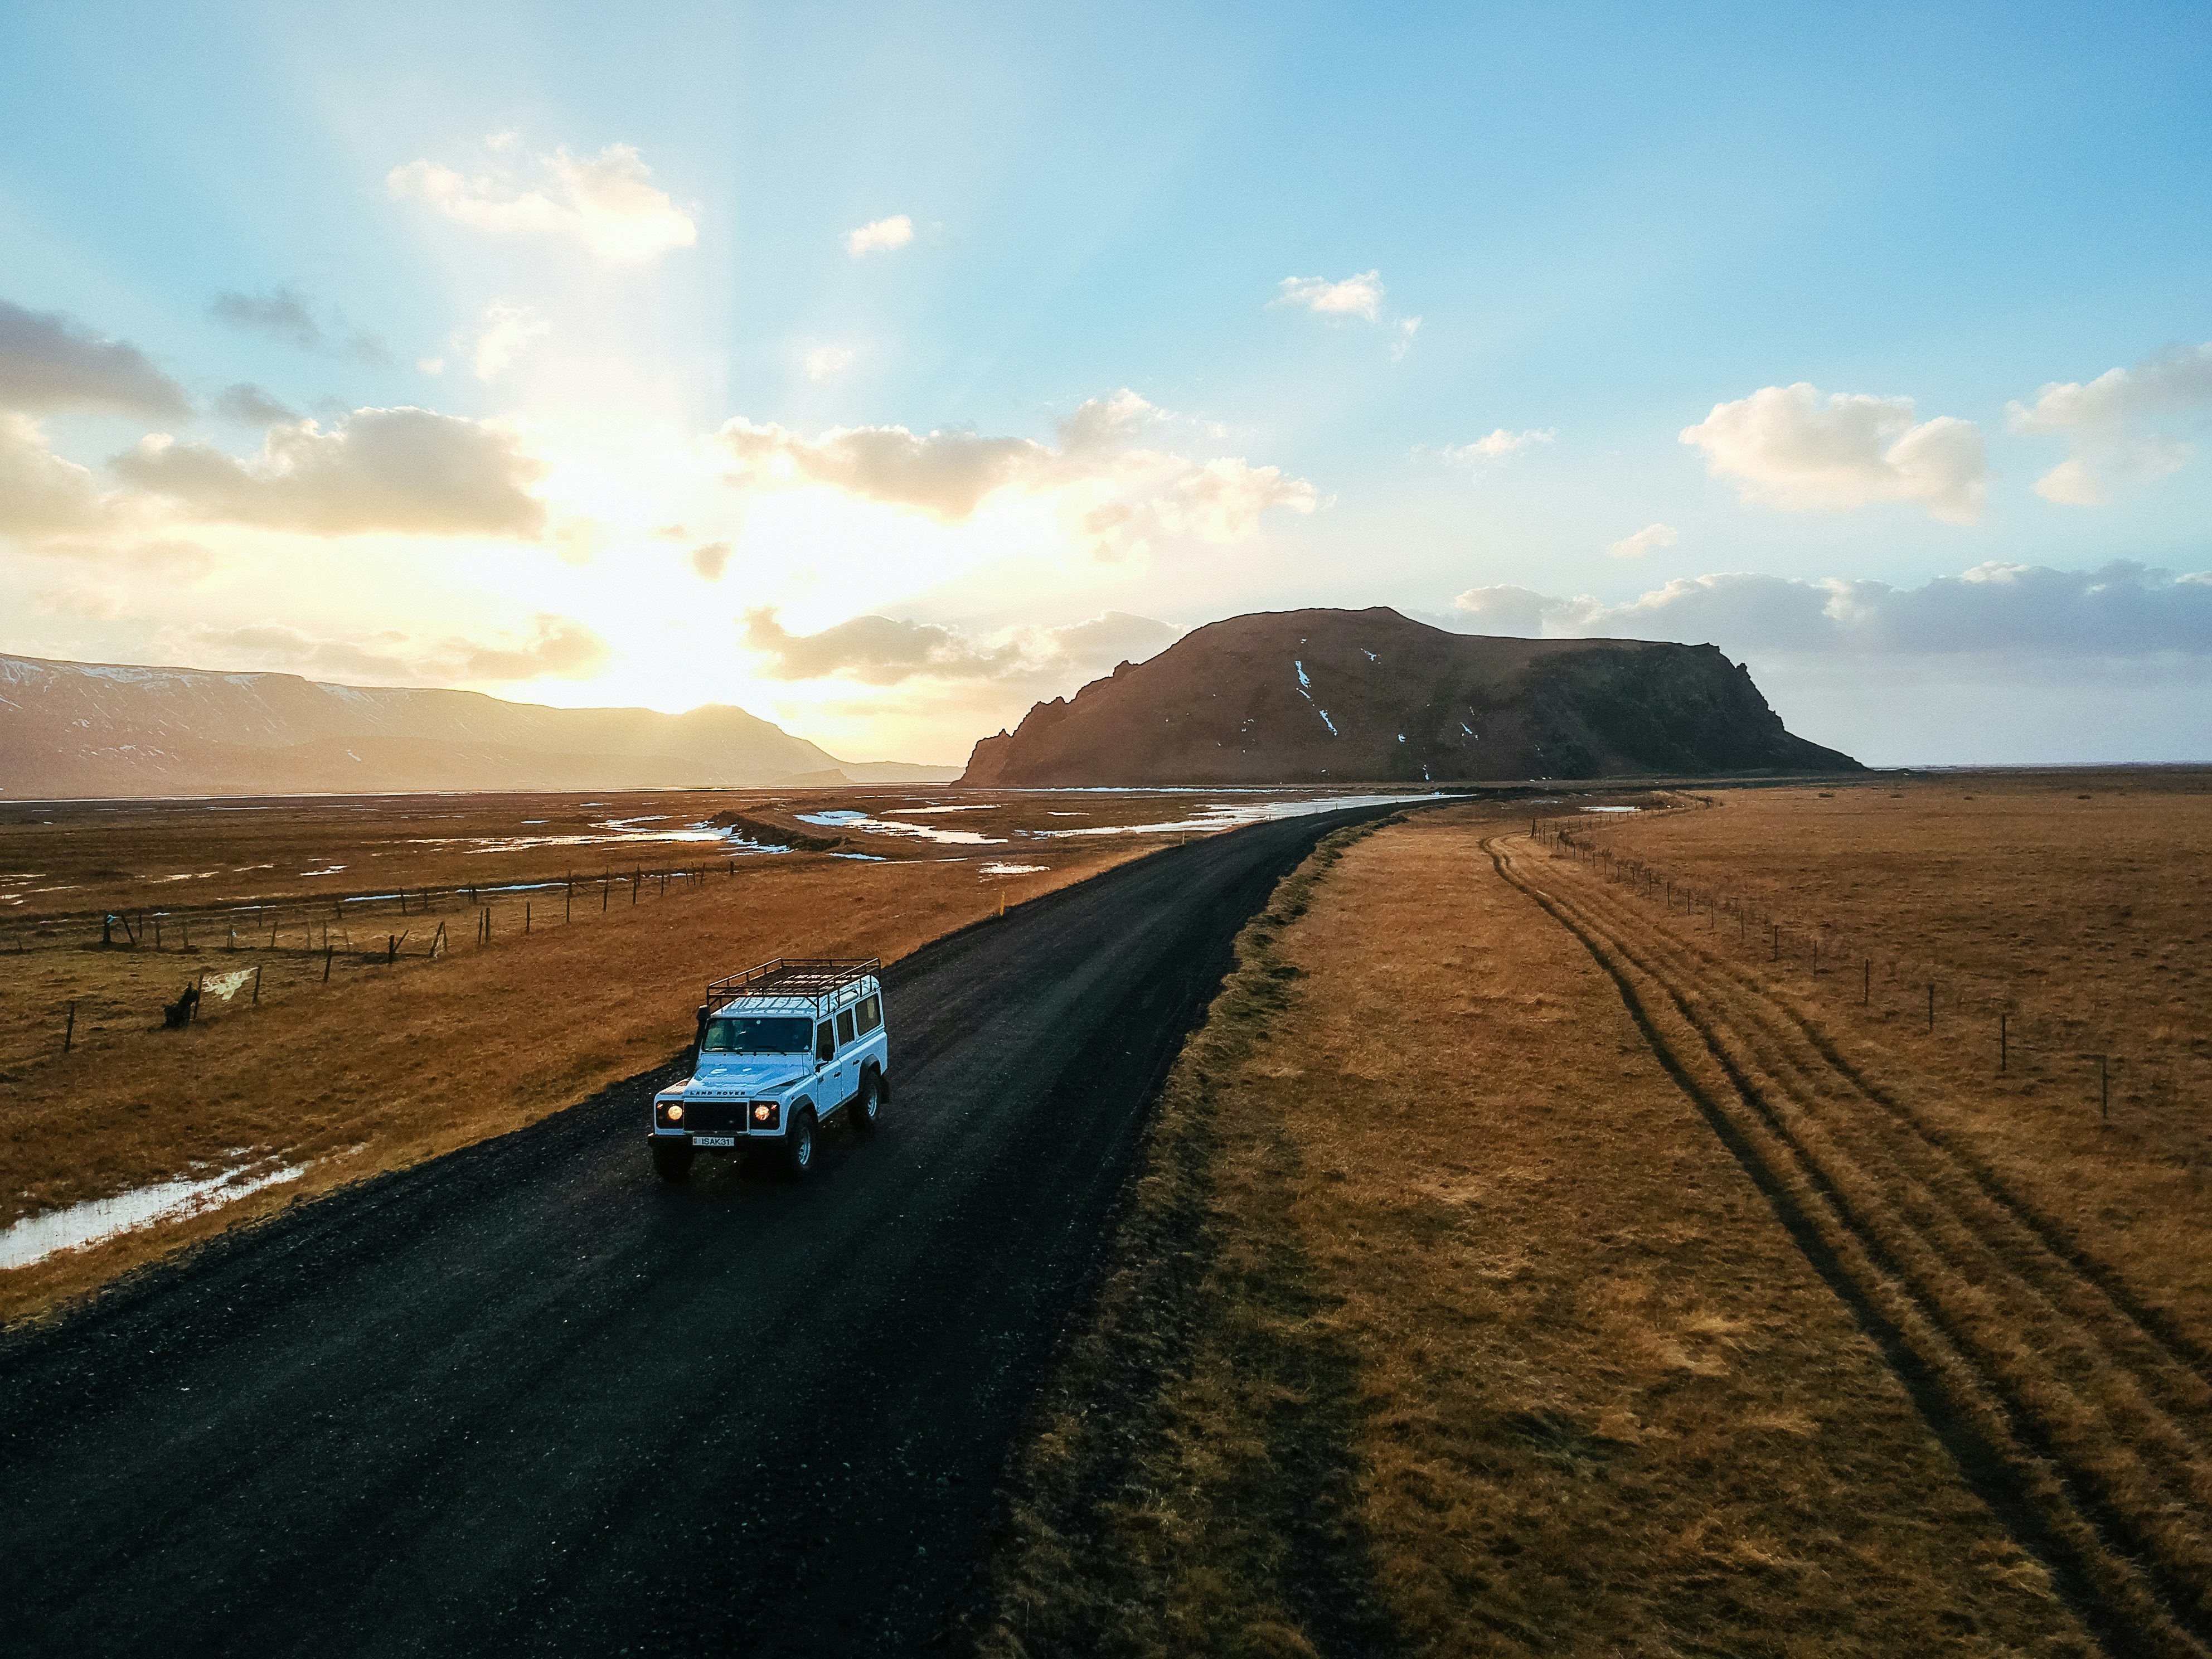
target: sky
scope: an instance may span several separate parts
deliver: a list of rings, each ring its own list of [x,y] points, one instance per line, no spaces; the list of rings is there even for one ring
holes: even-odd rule
[[[1255,610],[1382,605],[1458,632],[1709,641],[1744,663],[1794,731],[1880,764],[2212,761],[2212,13],[2193,7],[408,6],[84,5],[0,17],[0,651],[44,657],[293,672],[358,684],[451,684],[558,705],[742,706],[848,758],[959,763],[977,738],[1208,621]]]

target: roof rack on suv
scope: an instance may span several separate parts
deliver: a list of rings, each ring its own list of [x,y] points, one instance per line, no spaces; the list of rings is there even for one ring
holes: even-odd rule
[[[775,958],[740,973],[709,982],[707,991],[710,1004],[740,996],[786,996],[808,999],[818,1005],[848,985],[880,970],[880,959],[849,960]]]

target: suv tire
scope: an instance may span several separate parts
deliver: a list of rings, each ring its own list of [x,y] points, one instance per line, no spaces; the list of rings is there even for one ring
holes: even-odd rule
[[[792,1120],[786,1135],[783,1156],[785,1173],[789,1179],[802,1180],[810,1174],[818,1157],[818,1125],[816,1115],[811,1107],[800,1110]]]
[[[858,1092],[847,1109],[852,1127],[859,1133],[866,1134],[874,1130],[878,1125],[883,1093],[878,1075],[872,1068],[863,1073]]]
[[[654,1172],[664,1182],[672,1184],[681,1184],[688,1181],[695,1155],[688,1142],[678,1143],[671,1139],[656,1137],[651,1149]]]

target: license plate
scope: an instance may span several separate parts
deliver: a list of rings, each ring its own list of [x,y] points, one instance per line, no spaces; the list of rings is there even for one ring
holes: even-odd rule
[[[694,1134],[691,1139],[691,1143],[695,1148],[734,1148],[737,1140],[733,1135],[704,1135]]]

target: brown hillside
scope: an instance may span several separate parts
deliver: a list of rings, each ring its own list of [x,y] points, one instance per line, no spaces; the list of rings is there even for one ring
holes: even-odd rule
[[[1789,733],[1744,670],[1712,647],[1613,640],[1537,640],[1454,635],[1378,606],[1364,611],[1314,610],[1241,616],[1198,629],[1158,656],[1031,709],[1016,731],[978,742],[962,781],[969,784],[1036,786],[1452,781],[1858,769],[1855,760]]]
[[[0,798],[33,799],[163,795],[611,789],[673,786],[751,787],[808,774],[842,782],[950,778],[950,769],[840,762],[820,748],[739,708],[712,705],[675,715],[642,708],[559,709],[448,689],[364,688],[315,682],[295,675],[87,664],[0,656]]]

